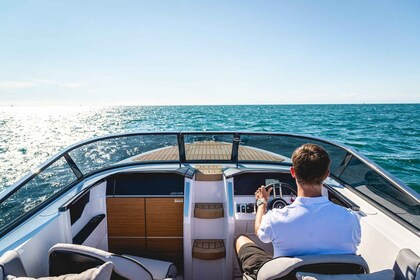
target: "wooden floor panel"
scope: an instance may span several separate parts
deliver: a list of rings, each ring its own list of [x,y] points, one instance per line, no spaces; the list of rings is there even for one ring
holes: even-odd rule
[[[231,160],[232,144],[219,142],[204,141],[202,142],[189,143],[185,144],[185,152],[187,160],[201,160],[205,159],[212,160]],[[278,155],[265,151],[243,146],[239,146],[238,157],[240,161],[267,161],[280,162],[284,160],[284,158]],[[156,151],[137,156],[133,161],[174,161],[179,160],[179,155],[178,146],[172,146],[167,148],[163,148]]]

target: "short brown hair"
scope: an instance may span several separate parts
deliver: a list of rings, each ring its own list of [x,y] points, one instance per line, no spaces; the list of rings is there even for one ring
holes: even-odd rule
[[[321,147],[317,145],[313,144],[304,144],[295,150],[292,155],[292,161],[295,172],[296,178],[299,183],[310,184],[321,184],[326,177],[330,164],[330,158],[327,152]]]

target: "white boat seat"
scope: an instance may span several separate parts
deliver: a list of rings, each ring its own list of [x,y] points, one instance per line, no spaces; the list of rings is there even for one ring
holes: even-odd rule
[[[170,262],[163,261],[135,256],[129,255],[122,255],[131,258],[139,262],[145,266],[151,273],[153,275],[153,279],[162,279],[173,278],[175,279],[177,275],[177,270],[175,266],[175,265]]]
[[[60,243],[53,246],[49,251],[49,257],[50,265],[49,272],[50,276],[54,276],[72,273],[79,273],[87,269],[91,268],[109,261],[113,263],[114,267],[113,274],[111,279],[134,279],[151,279],[149,280],[175,279],[177,273],[176,268],[172,263],[163,261],[149,259],[126,255],[118,255],[98,249],[81,245]]]
[[[411,250],[406,248],[401,250],[400,250],[395,263],[393,269],[395,273],[395,280],[420,280],[420,257]]]
[[[257,274],[257,280],[280,279],[296,279],[296,272],[311,272],[325,274],[360,274],[369,273],[368,265],[362,257],[357,255],[306,255],[308,256],[290,257],[278,257],[263,264]],[[248,275],[244,274],[242,279],[247,280],[252,279]]]
[[[12,250],[6,252],[1,256],[0,257],[0,278],[2,278],[4,274],[5,275],[13,275],[19,277],[26,277],[28,276],[24,267],[21,260],[20,256],[16,251]]]

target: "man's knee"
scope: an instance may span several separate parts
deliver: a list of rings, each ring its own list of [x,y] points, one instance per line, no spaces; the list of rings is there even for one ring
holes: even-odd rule
[[[238,254],[240,249],[243,245],[244,245],[248,243],[255,243],[247,236],[242,234],[238,236],[237,236],[235,240],[235,249]]]

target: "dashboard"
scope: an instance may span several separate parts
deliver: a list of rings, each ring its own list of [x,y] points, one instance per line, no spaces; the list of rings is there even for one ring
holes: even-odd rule
[[[244,173],[234,176],[234,195],[249,195],[253,196],[257,188],[263,185],[267,185],[275,181],[287,184],[296,190],[297,188],[295,180],[290,173],[272,173],[274,172],[267,173],[258,173]],[[288,190],[283,193],[285,195],[290,195],[290,190]]]
[[[264,185],[274,184],[273,190],[269,198],[275,198],[276,200],[275,204],[269,205],[275,208],[280,208],[293,202],[296,196],[297,187],[294,179],[289,172],[260,172],[258,173],[244,173],[234,176],[235,209],[236,213],[243,214],[251,214],[255,212],[255,198],[254,194],[257,188]]]

